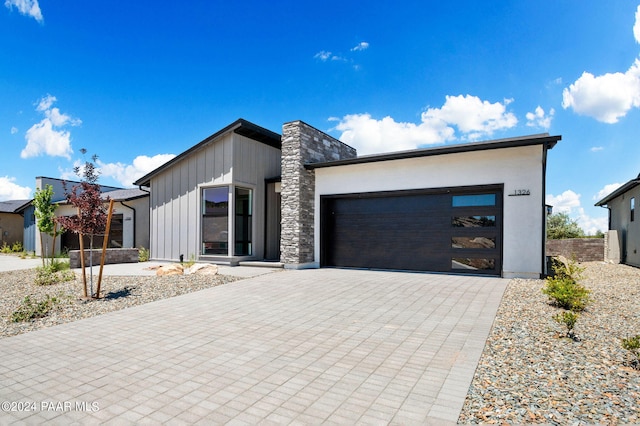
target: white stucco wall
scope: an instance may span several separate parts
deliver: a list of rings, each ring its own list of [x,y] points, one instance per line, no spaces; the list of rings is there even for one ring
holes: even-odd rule
[[[539,278],[542,272],[543,256],[543,224],[544,212],[543,161],[544,152],[541,145],[507,148],[424,157],[321,168],[316,169],[315,216],[315,262],[320,263],[320,196],[325,195],[415,189],[500,184],[504,184],[503,213],[503,277]],[[508,196],[518,190],[529,190],[529,196]]]

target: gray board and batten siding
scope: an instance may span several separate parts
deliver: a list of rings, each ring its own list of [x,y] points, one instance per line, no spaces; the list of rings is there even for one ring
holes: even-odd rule
[[[151,192],[150,239],[151,258],[159,260],[178,260],[182,254],[184,260],[195,259],[234,263],[239,260],[231,256],[202,256],[202,194],[204,189],[224,186],[229,188],[229,219],[234,217],[232,198],[236,188],[251,189],[253,197],[252,234],[253,245],[251,258],[263,259],[265,255],[265,240],[264,236],[266,185],[265,180],[280,175],[280,136],[242,120],[238,121],[211,136],[136,182],[137,185],[149,186]],[[233,220],[229,220],[228,239],[232,243],[234,232]],[[229,243],[229,250],[233,250],[233,244]]]

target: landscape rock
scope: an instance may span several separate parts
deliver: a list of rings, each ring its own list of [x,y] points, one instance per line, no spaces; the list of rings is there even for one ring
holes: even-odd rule
[[[184,273],[184,267],[180,264],[169,264],[171,265],[166,265],[159,267],[156,271],[156,276],[164,276],[179,275],[183,275]]]
[[[211,275],[216,275],[218,272],[218,266],[213,264],[199,263],[201,264],[195,264],[189,268],[185,269],[185,274]]]

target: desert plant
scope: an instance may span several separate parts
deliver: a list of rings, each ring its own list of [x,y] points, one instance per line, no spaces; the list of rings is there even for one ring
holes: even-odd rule
[[[142,247],[140,247],[139,250],[139,262],[145,262],[149,261],[150,256],[150,252],[149,249]]]
[[[17,241],[15,242],[14,242],[11,248],[11,251],[14,253],[20,253],[24,251],[22,243],[18,241]]]
[[[36,277],[34,283],[37,285],[51,285],[67,281],[75,280],[75,275],[69,268],[69,264],[65,262],[54,261],[50,264],[36,268]]]
[[[640,369],[640,334],[639,334],[632,337],[621,339],[621,345],[624,349],[629,351],[634,358],[632,363],[636,368]]]
[[[576,282],[582,280],[585,268],[580,266],[574,259],[568,259],[562,256],[552,257],[552,268],[554,273],[553,275],[558,278],[567,278],[572,280]]]
[[[567,330],[566,337],[576,340],[575,332],[573,331],[579,315],[571,311],[564,311],[553,316],[553,318],[557,323],[566,325]]]
[[[46,295],[45,299],[41,300],[32,300],[30,296],[25,297],[18,308],[11,314],[11,322],[21,322],[30,321],[34,319],[41,318],[47,315],[53,307],[61,302],[60,298],[55,296]]]
[[[545,286],[541,291],[548,296],[552,304],[563,309],[574,311],[583,311],[590,300],[589,296],[590,291],[580,284],[567,277],[555,277],[551,278],[547,278]]]
[[[189,261],[185,262],[182,262],[182,264],[185,268],[189,268],[193,266],[196,262],[195,255],[193,254],[191,254],[189,258]]]

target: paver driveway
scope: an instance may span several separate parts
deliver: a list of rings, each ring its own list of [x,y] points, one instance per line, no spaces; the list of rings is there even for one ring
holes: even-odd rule
[[[456,422],[507,281],[497,278],[356,270],[324,269],[273,273],[105,315],[0,340],[0,424],[22,420],[30,425],[49,420],[58,423],[157,423],[316,424],[325,423],[346,424],[369,423],[420,424]]]

